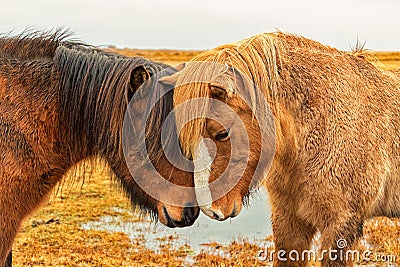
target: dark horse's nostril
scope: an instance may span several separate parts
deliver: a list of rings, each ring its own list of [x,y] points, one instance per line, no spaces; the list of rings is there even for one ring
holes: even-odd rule
[[[176,226],[174,222],[169,215],[167,209],[166,210],[165,206],[163,206],[163,211],[164,215],[167,220],[167,226],[171,228],[175,228]]]
[[[192,225],[199,215],[199,209],[198,207],[194,207],[192,203],[186,203],[184,208],[183,211],[182,218],[186,226]]]

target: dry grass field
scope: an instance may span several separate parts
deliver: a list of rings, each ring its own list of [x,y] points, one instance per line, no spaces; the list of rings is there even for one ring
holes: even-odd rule
[[[378,58],[378,62],[377,66],[379,67],[387,70],[400,69],[400,52],[375,52],[371,54],[376,57],[377,60]]]
[[[151,60],[163,62],[172,65],[176,65],[182,62],[186,62],[198,54],[203,52],[198,50],[187,51],[173,50],[149,50],[127,49],[113,49],[111,48],[107,50],[118,53],[128,56],[139,56],[151,59]],[[366,51],[369,56],[372,60],[372,62],[382,69],[387,70],[400,69],[400,52],[380,52]]]
[[[107,50],[114,52],[122,54],[126,56],[132,57],[137,56],[144,57],[150,59],[154,61],[163,62],[173,66],[183,62],[186,62],[203,51],[192,50],[194,51],[167,50],[149,50],[127,49],[111,49],[111,48]]]
[[[43,206],[30,217],[26,219],[13,246],[15,267],[29,266],[182,266],[259,266],[269,263],[257,261],[257,254],[261,247],[250,243],[233,241],[230,245],[208,244],[208,249],[196,254],[188,245],[172,249],[168,244],[168,240],[176,237],[166,236],[162,239],[158,250],[149,249],[144,246],[146,242],[146,231],[133,240],[126,233],[96,230],[86,230],[81,226],[90,221],[96,221],[105,216],[116,216],[123,222],[129,222],[133,223],[149,219],[131,213],[129,204],[122,192],[111,180],[106,167],[100,165],[79,173],[75,178],[68,176]],[[379,218],[367,223],[364,231],[365,237],[359,248],[362,251],[367,249],[383,255],[397,255],[397,263],[400,263],[400,221],[383,218]],[[174,65],[189,60],[200,51],[140,50],[123,49],[114,51],[130,56],[141,56]],[[380,62],[375,62],[379,68],[390,69],[400,68],[400,52],[386,53],[378,52],[373,54]],[[384,264],[373,263],[369,266],[387,266]],[[223,253],[230,255],[224,258]],[[367,262],[362,262],[358,264],[367,264]]]

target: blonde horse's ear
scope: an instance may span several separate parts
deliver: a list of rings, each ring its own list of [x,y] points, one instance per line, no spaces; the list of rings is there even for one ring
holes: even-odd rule
[[[242,74],[238,71],[231,67],[228,68],[228,69],[214,78],[210,85],[211,94],[213,98],[224,100],[228,99],[234,96],[237,92],[238,88],[244,87],[244,82]]]
[[[180,71],[184,69],[186,65],[186,63],[184,62],[182,63],[181,63],[177,65],[174,67],[176,71]]]
[[[212,97],[217,99],[224,100],[232,97],[234,94],[236,90],[236,82],[235,77],[228,72],[224,72],[213,79],[213,80],[210,84],[210,88]]]
[[[228,98],[231,96],[230,89],[225,87],[223,84],[216,82],[212,82],[211,84],[210,82],[211,96],[214,98],[223,100]]]

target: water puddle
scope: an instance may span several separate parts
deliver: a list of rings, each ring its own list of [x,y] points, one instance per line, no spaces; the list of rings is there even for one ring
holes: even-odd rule
[[[244,208],[240,214],[235,218],[221,222],[213,220],[201,214],[193,226],[184,228],[176,228],[172,229],[165,226],[160,223],[155,223],[149,220],[145,220],[128,222],[121,216],[103,216],[97,221],[93,221],[83,224],[81,227],[87,230],[94,230],[125,233],[132,241],[157,253],[161,253],[163,248],[167,247],[172,250],[185,250],[187,256],[184,258],[185,266],[191,266],[195,260],[195,256],[202,252],[228,259],[232,256],[224,249],[219,249],[229,245],[234,241],[237,243],[245,242],[257,245],[261,248],[267,248],[273,246],[273,242],[264,239],[272,234],[272,228],[270,220],[270,209],[268,205],[268,198],[265,191],[260,191],[259,195],[252,199],[249,208]],[[314,238],[311,251],[318,253],[320,246],[320,234],[318,233]],[[373,247],[363,238],[360,243],[369,251],[374,251]],[[112,208],[113,211],[119,213],[126,213],[126,209]],[[360,264],[354,266],[376,266],[370,265]]]
[[[156,252],[160,251],[160,247],[167,244],[173,249],[178,249],[183,246],[189,246],[194,255],[207,248],[207,244],[212,244],[216,242],[222,245],[227,245],[234,241],[244,240],[250,243],[264,244],[262,240],[272,234],[272,229],[270,221],[270,209],[268,206],[268,199],[265,191],[260,191],[259,195],[255,196],[250,202],[250,207],[246,208],[244,207],[241,213],[235,218],[229,219],[223,222],[218,222],[207,217],[201,214],[193,226],[184,228],[168,228],[159,223],[155,224],[151,221],[125,222],[116,216],[102,216],[99,221],[93,221],[83,224],[82,228],[88,230],[95,230],[115,232],[122,232],[128,235],[131,240],[141,240],[144,246]],[[219,255],[222,257],[230,255]],[[125,210],[120,210],[120,212],[125,212]],[[119,211],[114,208],[114,211]]]

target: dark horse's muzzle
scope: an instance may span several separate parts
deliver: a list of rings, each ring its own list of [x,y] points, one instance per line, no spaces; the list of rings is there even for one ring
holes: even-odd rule
[[[193,207],[192,203],[187,203],[184,207],[180,207],[165,205],[165,204],[158,208],[159,220],[165,225],[171,228],[191,226],[199,216],[199,211],[200,211],[199,207]]]

